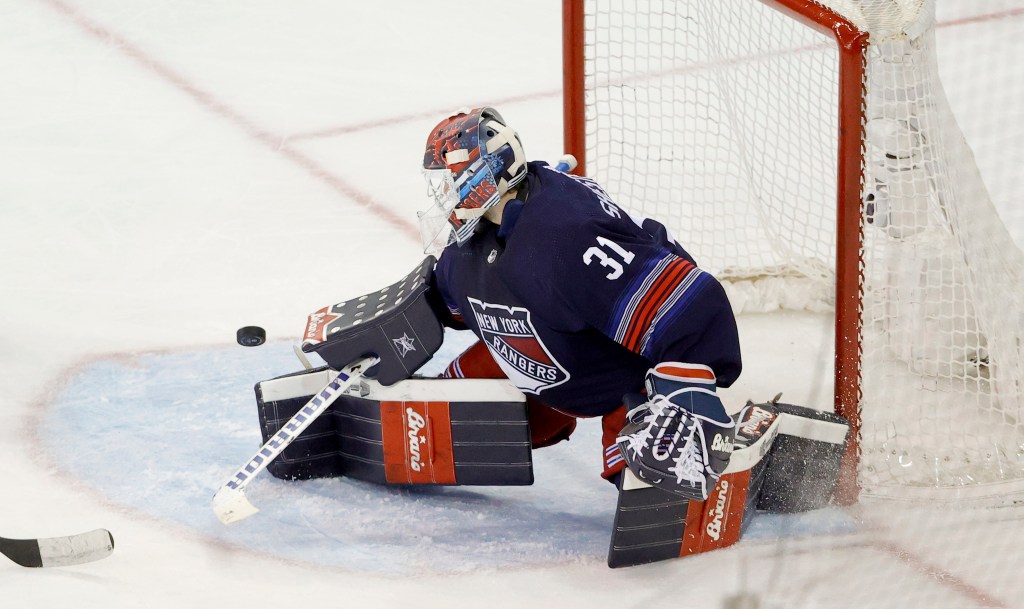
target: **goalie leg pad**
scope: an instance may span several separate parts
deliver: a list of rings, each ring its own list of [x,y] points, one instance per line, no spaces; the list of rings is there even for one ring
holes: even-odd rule
[[[773,401],[765,404],[749,404],[746,409],[757,409],[762,414],[770,411],[779,421],[779,433],[771,449],[757,506],[758,510],[779,513],[801,512],[826,507],[830,503],[838,481],[841,459],[846,450],[849,425],[846,419],[833,413],[820,411],[805,407]],[[742,428],[740,422],[737,436]]]
[[[737,542],[746,526],[753,517],[756,506],[759,478],[763,471],[763,465],[751,470],[724,474],[707,501],[688,499],[678,494],[644,484],[628,468],[623,472],[608,558],[608,566],[613,568],[631,566],[686,556],[727,547]]]
[[[533,484],[530,436],[524,397],[506,381],[488,380],[417,379],[402,381],[388,388],[370,379],[342,397],[266,469],[280,479],[305,479],[342,476],[383,484],[506,485]],[[283,376],[256,384],[257,407],[265,442],[329,379],[330,370],[322,369]]]
[[[628,469],[623,472],[608,559],[609,566],[617,567],[648,563],[723,548],[736,542],[759,511],[776,512],[796,512],[828,506],[837,481],[840,458],[845,450],[848,425],[846,420],[834,414],[773,401],[759,404],[750,403],[738,414],[731,460],[719,482],[706,501],[690,499],[648,484],[638,478]]]

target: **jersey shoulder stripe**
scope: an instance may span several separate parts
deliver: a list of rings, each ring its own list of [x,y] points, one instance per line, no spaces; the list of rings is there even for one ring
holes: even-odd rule
[[[670,314],[680,305],[684,306],[693,296],[693,288],[701,283],[700,279],[705,274],[690,261],[673,254],[668,254],[661,258],[649,260],[644,269],[621,295],[610,323],[609,335],[628,349],[643,355],[660,322],[674,316]]]
[[[695,266],[687,260],[677,258],[670,261],[652,284],[651,289],[644,294],[634,312],[625,336],[626,346],[632,350],[638,351],[638,347],[642,336],[646,334],[664,304],[673,296],[676,286],[683,282]]]
[[[630,284],[620,295],[609,322],[609,328],[606,334],[612,337],[618,343],[625,344],[625,335],[634,312],[645,294],[650,290],[653,284],[661,275],[670,259],[664,258],[651,258],[643,262],[643,267]]]
[[[710,275],[698,268],[694,267],[661,306],[641,341],[638,352],[646,357],[650,356],[651,347],[660,337],[664,328],[671,326],[676,319],[684,312],[695,297],[711,279]]]

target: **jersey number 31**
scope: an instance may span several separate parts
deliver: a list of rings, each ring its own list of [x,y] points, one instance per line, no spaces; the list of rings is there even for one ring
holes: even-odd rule
[[[634,254],[612,241],[599,235],[596,239],[600,247],[596,246],[590,247],[583,255],[583,260],[585,264],[589,266],[595,259],[602,265],[610,269],[606,277],[608,280],[614,280],[622,276],[624,269],[624,264],[629,264],[634,258]],[[610,256],[602,247],[613,252]],[[614,258],[615,255],[622,260],[621,264],[618,259]]]

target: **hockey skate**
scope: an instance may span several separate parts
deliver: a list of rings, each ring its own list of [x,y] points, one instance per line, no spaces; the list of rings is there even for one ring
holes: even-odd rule
[[[663,363],[649,371],[646,380],[648,399],[630,410],[627,416],[628,422],[616,439],[627,465],[636,476],[648,484],[688,498],[703,501],[708,498],[728,464],[733,450],[734,422],[715,393],[714,375],[707,367],[688,364]]]

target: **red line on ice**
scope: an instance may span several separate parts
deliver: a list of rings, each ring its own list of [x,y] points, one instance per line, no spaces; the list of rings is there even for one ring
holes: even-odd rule
[[[62,14],[87,33],[116,49],[196,101],[210,111],[240,128],[248,135],[288,160],[306,170],[310,175],[331,187],[336,192],[344,196],[412,239],[419,241],[419,231],[413,223],[398,215],[369,195],[332,173],[304,154],[286,145],[286,138],[268,131],[193,83],[187,78],[170,67],[149,55],[140,47],[117,33],[90,19],[76,9],[61,0],[40,0]]]

